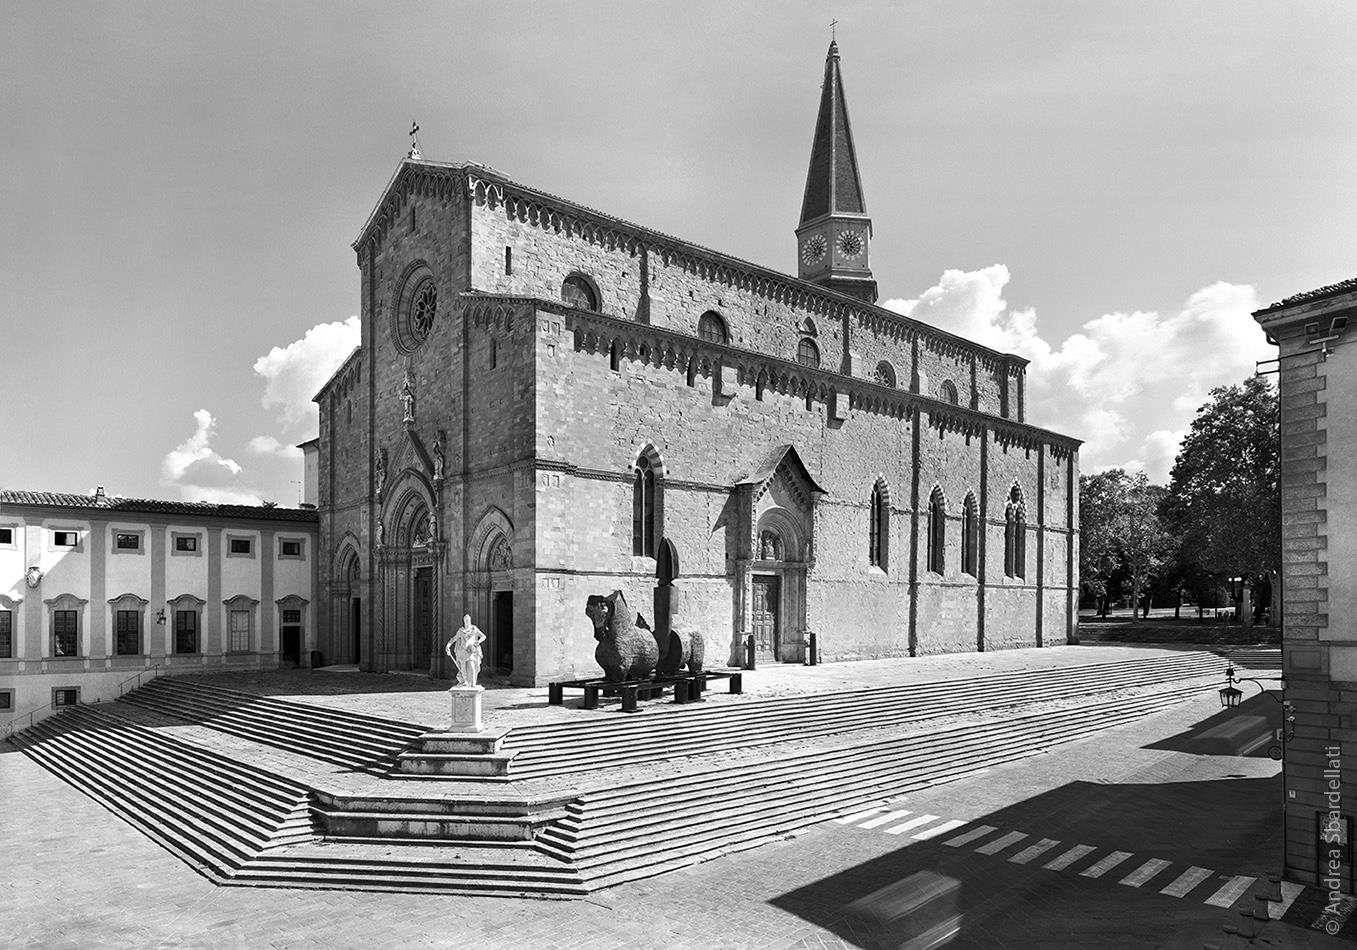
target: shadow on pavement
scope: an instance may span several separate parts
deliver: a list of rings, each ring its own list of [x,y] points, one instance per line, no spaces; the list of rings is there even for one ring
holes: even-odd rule
[[[1149,749],[1182,752],[1199,755],[1267,757],[1269,748],[1275,745],[1280,755],[1280,744],[1275,738],[1275,732],[1281,725],[1281,707],[1278,702],[1259,693],[1236,708],[1224,709],[1186,731],[1144,747]]]
[[[911,842],[907,832],[893,851],[773,898],[770,904],[834,933],[849,944],[865,948],[890,948],[1030,946],[1047,948],[1197,946],[1236,920],[1248,894],[1230,911],[1204,904],[1230,875],[1259,875],[1280,865],[1280,777],[1153,784],[1107,785],[1078,781],[981,817],[932,840]],[[1212,872],[1183,899],[1158,893],[1191,866]],[[1140,888],[1119,886],[1119,881],[1154,857],[1169,862]],[[1079,873],[1116,850],[1133,853],[1124,862],[1095,880]],[[1042,866],[1077,845],[1092,846],[1086,855],[1057,871]],[[1044,839],[1058,839],[1046,852],[1024,864],[1008,859]],[[1026,835],[992,854],[976,852],[1012,831]],[[957,848],[945,843],[983,825],[995,829]],[[876,835],[886,830],[847,827],[824,833]]]

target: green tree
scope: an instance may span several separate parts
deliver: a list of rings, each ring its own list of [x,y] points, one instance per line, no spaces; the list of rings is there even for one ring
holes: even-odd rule
[[[1239,385],[1215,388],[1197,414],[1176,458],[1162,513],[1171,530],[1181,539],[1180,562],[1198,564],[1221,580],[1242,576],[1250,589],[1279,568],[1281,527],[1279,439],[1279,404],[1276,390],[1265,377],[1252,377]],[[1252,622],[1248,609],[1240,610],[1244,623]]]
[[[1119,468],[1080,477],[1080,515],[1081,585],[1089,593],[1102,599],[1104,615],[1111,583],[1118,574],[1124,576],[1132,601],[1132,620],[1138,617],[1143,596],[1168,561],[1174,546],[1160,521],[1159,509],[1165,490],[1159,486],[1151,485],[1143,472],[1131,474]]]

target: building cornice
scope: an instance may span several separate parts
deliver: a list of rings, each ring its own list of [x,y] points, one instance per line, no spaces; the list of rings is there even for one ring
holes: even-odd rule
[[[382,240],[386,231],[400,216],[410,195],[465,197],[484,207],[501,208],[511,218],[543,228],[568,233],[605,247],[638,255],[643,251],[655,255],[668,266],[677,265],[703,279],[720,282],[833,319],[845,319],[876,332],[893,332],[908,339],[919,337],[976,356],[991,370],[1005,365],[1010,373],[1020,372],[1029,362],[1018,355],[990,349],[947,331],[840,292],[655,231],[516,182],[489,167],[475,163],[453,164],[405,159],[397,169],[352,246],[355,251]]]
[[[575,350],[606,354],[618,345],[619,355],[628,360],[704,376],[720,375],[724,369],[734,371],[739,385],[754,390],[761,388],[814,401],[846,400],[848,409],[905,419],[922,412],[927,423],[974,435],[989,429],[999,444],[1029,447],[1044,443],[1061,452],[1076,452],[1083,441],[1053,431],[952,404],[928,396],[749,350],[717,343],[675,331],[569,307],[562,302],[526,296],[498,295],[474,292],[458,295],[458,304],[473,323],[505,325],[513,320],[515,310],[561,314],[564,328],[573,334]]]

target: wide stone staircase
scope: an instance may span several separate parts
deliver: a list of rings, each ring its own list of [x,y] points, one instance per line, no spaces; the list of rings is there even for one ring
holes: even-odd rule
[[[418,725],[305,703],[283,700],[206,683],[194,677],[160,677],[125,695],[121,700],[220,732],[331,763],[360,773],[385,774],[393,765],[397,757],[427,729]]]
[[[135,826],[209,878],[226,880],[247,862],[272,849],[314,840],[317,833],[312,821],[308,787],[179,742],[118,715],[115,703],[71,708],[11,737],[22,751],[98,803]]]
[[[510,734],[514,781],[474,800],[448,794],[441,782],[403,780],[388,771],[395,756],[424,730],[420,726],[224,688],[192,678],[162,678],[113,703],[71,709],[14,737],[23,751],[222,884],[572,897],[776,839],[836,814],[1020,758],[1126,723],[1218,688],[1225,661],[1209,653],[1182,652],[1144,659],[1009,672],[956,680],[771,698],[711,698],[697,705],[651,704],[638,716],[572,710],[560,723],[521,726]],[[218,755],[166,734],[191,735],[198,726],[357,771],[371,797],[345,798]],[[469,817],[491,822],[520,821],[526,833],[485,840]],[[534,779],[551,779],[552,792],[535,791]],[[393,807],[421,820],[403,823]],[[382,804],[383,788],[402,792]]]
[[[1032,671],[1015,671],[970,678],[736,702],[728,705],[709,700],[703,707],[650,705],[638,716],[596,715],[569,722],[518,727],[505,739],[504,750],[516,753],[510,777],[521,779],[590,771],[785,742],[890,727],[985,710],[999,710],[1062,697],[1097,695],[1224,674],[1223,660],[1210,653],[1184,652],[1150,660],[1139,659]]]
[[[585,793],[566,805],[566,816],[544,828],[537,837],[538,846],[576,867],[591,890],[661,873],[726,853],[756,846],[837,814],[1049,750],[1053,746],[1133,721],[1216,688],[1215,682],[1174,685],[1132,697],[1108,697],[1058,710],[1044,709],[940,728],[899,731],[884,729],[869,737],[813,743],[771,758],[669,775]]]

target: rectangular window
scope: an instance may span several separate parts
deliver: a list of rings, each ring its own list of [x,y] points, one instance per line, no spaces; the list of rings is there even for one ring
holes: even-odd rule
[[[53,657],[76,656],[78,652],[78,612],[74,610],[54,610],[53,615]]]
[[[280,557],[300,558],[302,555],[302,542],[299,540],[281,540]]]
[[[174,552],[179,553],[194,554],[198,552],[199,548],[197,535],[176,533],[174,536]]]
[[[229,614],[229,633],[228,650],[232,652],[244,652],[250,650],[250,612],[243,610],[232,610]]]
[[[0,711],[12,711],[14,708],[14,694],[12,690],[0,690]]]
[[[137,610],[117,610],[115,617],[116,643],[116,655],[139,655],[141,651],[140,638],[142,612]]]
[[[504,273],[509,276],[513,273],[512,250],[510,246],[505,246],[504,267]]]
[[[0,545],[14,545],[14,529],[9,527],[0,527]]]
[[[235,555],[250,555],[252,552],[252,539],[244,538],[231,538],[229,544],[229,553]]]
[[[175,612],[175,654],[190,654],[198,652],[198,616],[197,611],[189,610],[180,610]]]
[[[0,658],[13,658],[13,612],[9,610],[0,610]]]
[[[117,550],[139,551],[141,547],[141,538],[139,533],[117,533],[115,537],[115,546]]]
[[[282,611],[282,624],[301,624],[301,611],[297,609],[286,609]]]
[[[53,546],[58,547],[76,547],[78,544],[79,536],[77,531],[53,531]]]
[[[52,708],[79,705],[79,687],[73,688],[61,688],[53,689],[52,694]]]

